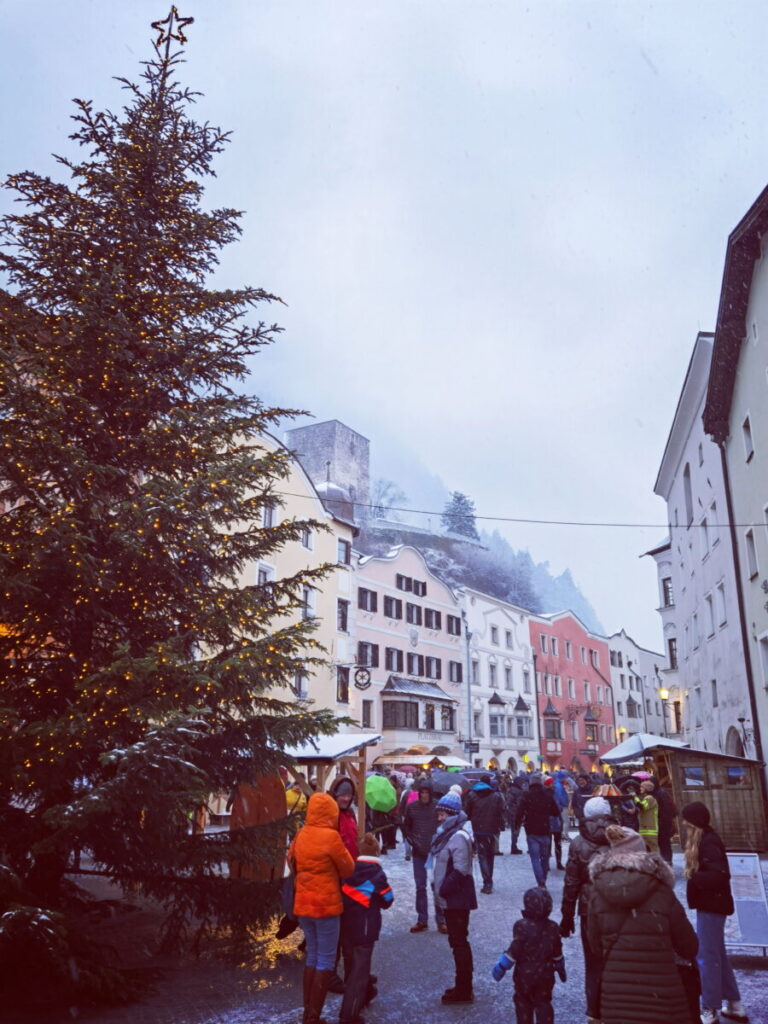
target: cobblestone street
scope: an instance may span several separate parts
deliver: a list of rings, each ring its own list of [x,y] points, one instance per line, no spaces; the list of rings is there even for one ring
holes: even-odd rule
[[[445,1007],[439,1002],[443,989],[453,982],[452,960],[446,937],[435,930],[433,920],[428,931],[412,935],[408,929],[415,921],[411,867],[399,848],[381,861],[397,897],[394,907],[384,915],[382,935],[374,955],[374,971],[378,974],[380,995],[365,1011],[366,1024],[510,1024],[514,1019],[511,976],[496,984],[489,969],[509,942],[512,924],[519,913],[522,894],[533,882],[528,856],[505,855],[496,858],[493,895],[478,895],[480,906],[471,916],[470,935],[475,957],[475,1001],[472,1005]],[[152,995],[133,1006],[81,1014],[80,1021],[97,1024],[299,1024],[302,959],[296,948],[302,934],[298,932],[283,942],[265,941],[256,962],[229,966],[209,956],[165,972]],[[577,934],[564,942],[568,979],[566,985],[556,981],[554,1000],[556,1021],[579,1024],[585,1020],[581,945]],[[768,958],[736,955],[733,962],[752,1024],[768,1024]],[[563,873],[555,871],[548,878],[555,906],[554,919],[559,920]],[[338,1019],[340,996],[328,996],[324,1015],[330,1024]],[[685,898],[681,855],[675,857],[678,896]],[[508,833],[502,847],[508,851]]]

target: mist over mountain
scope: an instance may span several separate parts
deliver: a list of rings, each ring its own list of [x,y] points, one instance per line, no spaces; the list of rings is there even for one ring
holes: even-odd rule
[[[568,570],[553,576],[547,561],[535,563],[528,550],[516,550],[497,529],[490,533],[479,526],[479,543],[443,531],[440,516],[450,496],[450,491],[439,477],[428,469],[411,449],[388,438],[386,444],[373,443],[371,453],[371,484],[373,516],[358,538],[358,546],[368,554],[382,554],[393,545],[407,543],[420,549],[431,569],[453,588],[465,584],[539,614],[571,609],[592,632],[604,634],[604,628],[595,610]]]
[[[442,515],[453,495],[441,478],[427,466],[414,449],[380,428],[360,436],[354,428],[332,419],[342,432],[353,431],[368,453],[357,491],[361,502],[366,489],[370,488],[369,507],[357,510],[361,528],[355,547],[365,554],[382,555],[395,545],[408,544],[420,549],[432,571],[452,587],[469,586],[539,614],[571,610],[592,631],[604,635],[605,630],[593,606],[567,569],[555,576],[548,561],[535,562],[527,549],[516,549],[499,529],[485,530],[482,519],[474,521],[478,531],[478,540],[446,530]],[[326,480],[326,465],[337,483],[350,472],[349,449],[343,445],[327,451],[304,438],[285,437],[290,448],[298,443],[300,459],[316,482]],[[315,427],[319,432],[329,425],[302,415],[291,422],[291,428]],[[313,447],[315,459],[307,459],[306,445]]]

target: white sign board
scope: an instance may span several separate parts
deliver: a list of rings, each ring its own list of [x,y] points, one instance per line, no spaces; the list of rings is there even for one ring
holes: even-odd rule
[[[726,945],[737,945],[768,946],[768,905],[764,881],[758,855],[753,853],[727,853],[728,861],[731,874],[731,885],[735,908],[735,918],[729,919],[726,935]]]

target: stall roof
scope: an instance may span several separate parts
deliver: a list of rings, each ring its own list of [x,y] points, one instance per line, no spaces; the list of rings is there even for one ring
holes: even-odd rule
[[[628,738],[604,754],[600,755],[600,760],[609,763],[617,763],[634,760],[649,750],[654,748],[681,749],[688,747],[687,743],[667,737],[662,737],[651,734],[640,732]]]
[[[381,691],[382,696],[389,696],[394,693],[399,693],[458,703],[456,699],[451,696],[435,683],[391,675]]]
[[[421,753],[416,754],[405,754],[391,755],[383,754],[378,756],[372,763],[373,765],[380,764],[399,764],[403,765],[408,764],[415,766],[425,763],[425,759],[430,759],[433,755]]]
[[[462,758],[450,755],[433,755],[429,757],[429,762],[437,760],[447,767],[460,767],[469,768],[471,767],[471,763],[464,760]]]
[[[382,738],[381,734],[357,734],[353,733],[343,734],[338,733],[330,736],[319,736],[298,746],[285,748],[285,753],[292,758],[303,763],[324,762],[331,762],[358,752],[363,748],[380,742]]]

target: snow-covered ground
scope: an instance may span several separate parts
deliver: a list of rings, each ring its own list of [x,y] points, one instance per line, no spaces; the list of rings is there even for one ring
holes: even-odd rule
[[[472,1005],[447,1007],[440,1003],[441,992],[453,982],[453,963],[446,936],[438,933],[431,918],[429,931],[412,935],[409,930],[415,919],[412,869],[400,847],[381,860],[396,896],[394,907],[384,914],[382,935],[374,955],[374,971],[379,977],[380,996],[363,1013],[368,1024],[509,1024],[514,1020],[511,976],[496,984],[489,971],[509,942],[513,922],[519,915],[523,892],[534,883],[528,857],[505,854],[495,860],[494,894],[477,896],[481,906],[471,915],[470,936],[475,958],[475,1001]],[[155,996],[138,1006],[83,1017],[99,1024],[296,1024],[301,1020],[301,983],[302,959],[296,948],[302,934],[298,932],[283,942],[265,941],[256,961],[226,971],[207,960],[194,969],[165,980]],[[554,1001],[556,1021],[576,1024],[585,1021],[581,944],[577,933],[564,942],[568,976],[567,984],[556,982]],[[737,978],[753,1024],[768,1024],[768,958],[734,956]],[[548,880],[555,906],[554,918],[559,920],[563,872],[552,871]],[[330,1022],[337,1021],[341,997],[329,996],[323,1016]],[[685,884],[682,876],[682,856],[676,855],[677,891],[684,903]],[[509,850],[509,832],[503,838],[503,850]]]

